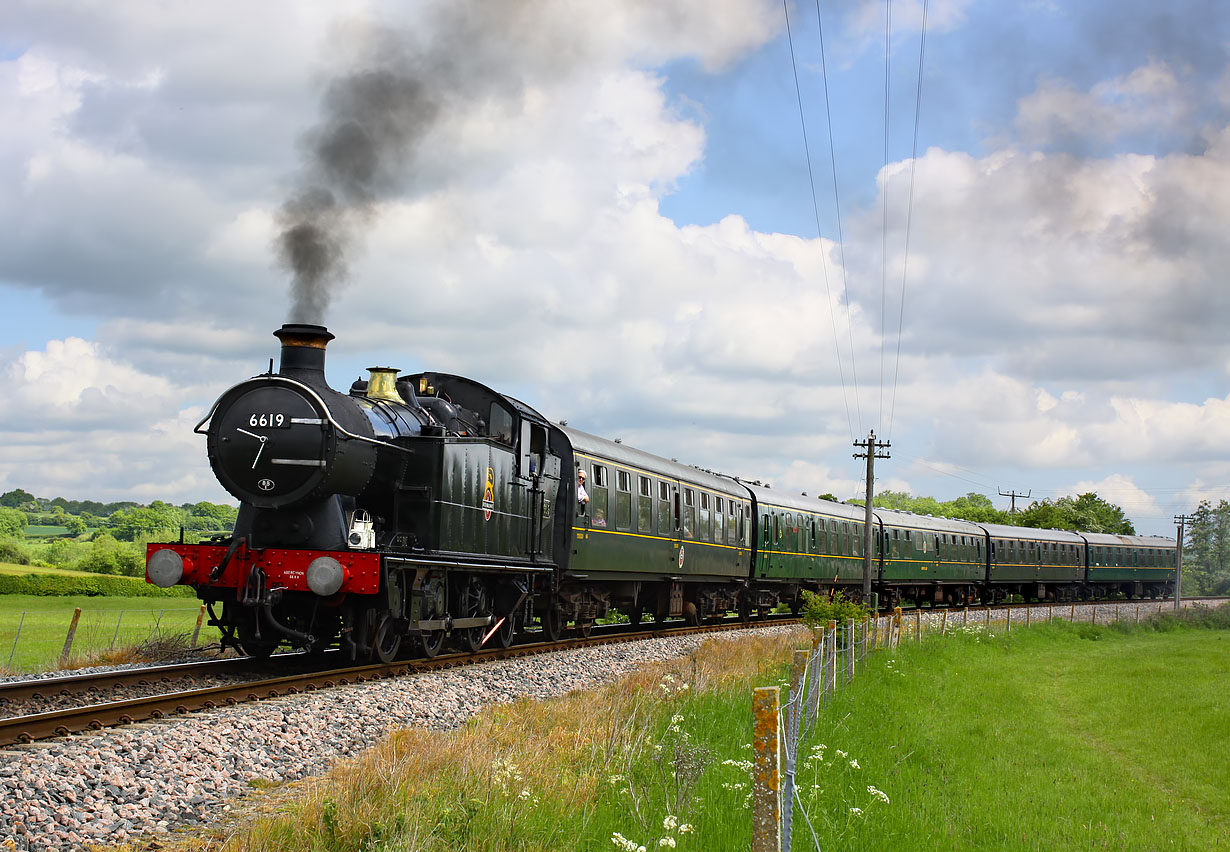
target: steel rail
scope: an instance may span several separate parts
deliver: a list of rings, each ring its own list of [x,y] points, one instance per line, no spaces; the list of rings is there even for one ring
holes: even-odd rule
[[[513,645],[506,649],[483,650],[475,653],[457,652],[428,659],[424,658],[286,675],[270,679],[202,688],[0,719],[0,746],[26,743],[119,725],[242,703],[411,674],[570,649],[628,642],[651,638],[771,626],[798,622],[794,617],[770,617],[748,622],[734,621],[708,625],[641,629],[636,631]],[[252,662],[246,658],[237,662]]]

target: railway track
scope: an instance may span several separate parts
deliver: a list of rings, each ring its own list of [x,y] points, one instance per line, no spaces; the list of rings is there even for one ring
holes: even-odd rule
[[[630,642],[642,639],[738,629],[795,622],[793,616],[774,616],[748,623],[735,620],[710,625],[628,629],[606,632],[598,630],[588,637],[563,639],[557,642],[532,642],[472,653],[454,653],[431,658],[331,668],[307,668],[305,655],[299,672],[196,688],[172,689],[126,699],[92,703],[0,719],[0,746],[27,743],[146,720],[156,720],[191,712],[411,674],[594,645]],[[0,698],[14,702],[37,696],[82,696],[119,685],[155,688],[210,674],[252,672],[255,666],[249,657],[234,660],[212,661],[0,684]]]
[[[423,672],[582,647],[651,638],[795,622],[792,616],[772,616],[749,624],[734,620],[709,625],[644,628],[616,625],[596,629],[590,637],[569,638],[555,642],[528,642],[503,649],[442,655],[434,658],[325,668],[305,655],[290,654],[276,658],[283,671],[272,678],[249,658],[188,663],[0,684],[0,715],[8,707],[38,697],[75,701],[76,706],[0,718],[0,746],[31,742],[150,719],[155,720],[196,711]],[[1033,623],[1083,612],[1089,607],[1114,607],[1120,618],[1146,607],[1150,613],[1172,605],[1172,601],[1093,601],[1056,604],[1000,604],[987,607],[928,607],[904,610],[904,619],[945,617],[955,625],[957,615],[990,611],[997,622],[1006,612],[1029,610],[1040,613]],[[95,700],[102,692],[128,686],[149,692],[141,696],[105,701]],[[1185,599],[1185,604],[1218,605],[1230,598]],[[211,676],[231,680],[203,687],[190,685]],[[1026,626],[1032,619],[1013,614],[1012,621]]]

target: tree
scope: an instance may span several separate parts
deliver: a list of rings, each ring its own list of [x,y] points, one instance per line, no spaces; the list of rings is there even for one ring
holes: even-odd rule
[[[22,512],[14,508],[0,507],[0,536],[21,537],[28,522],[27,516]]]
[[[174,533],[185,521],[183,510],[160,501],[154,501],[147,507],[140,507],[115,511],[109,518],[115,539],[122,541],[133,541],[139,538]]]
[[[1092,492],[1073,497],[1065,496],[1053,501],[1046,499],[1034,502],[1013,521],[1018,525],[1043,529],[1057,529],[1108,534],[1135,535],[1134,527],[1121,508],[1104,500]]]
[[[15,489],[0,495],[0,507],[13,508],[20,508],[27,505],[36,504],[36,498],[31,494],[21,489]]]

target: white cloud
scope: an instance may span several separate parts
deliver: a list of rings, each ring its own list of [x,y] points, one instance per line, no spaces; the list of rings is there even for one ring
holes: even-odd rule
[[[1125,75],[1096,84],[1087,92],[1079,91],[1066,81],[1052,77],[1043,77],[1034,92],[1020,100],[1015,125],[1024,142],[1029,145],[1044,146],[1081,140],[1082,145],[1108,143],[1125,134],[1162,127],[1177,127],[1189,121],[1194,105],[1187,90],[1173,68],[1164,61],[1155,58]]]

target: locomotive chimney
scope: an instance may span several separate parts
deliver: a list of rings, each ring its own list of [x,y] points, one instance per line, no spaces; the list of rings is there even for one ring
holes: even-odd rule
[[[334,337],[324,326],[308,324],[288,323],[273,333],[282,343],[279,374],[307,382],[318,382],[325,385],[324,371],[325,347]]]

